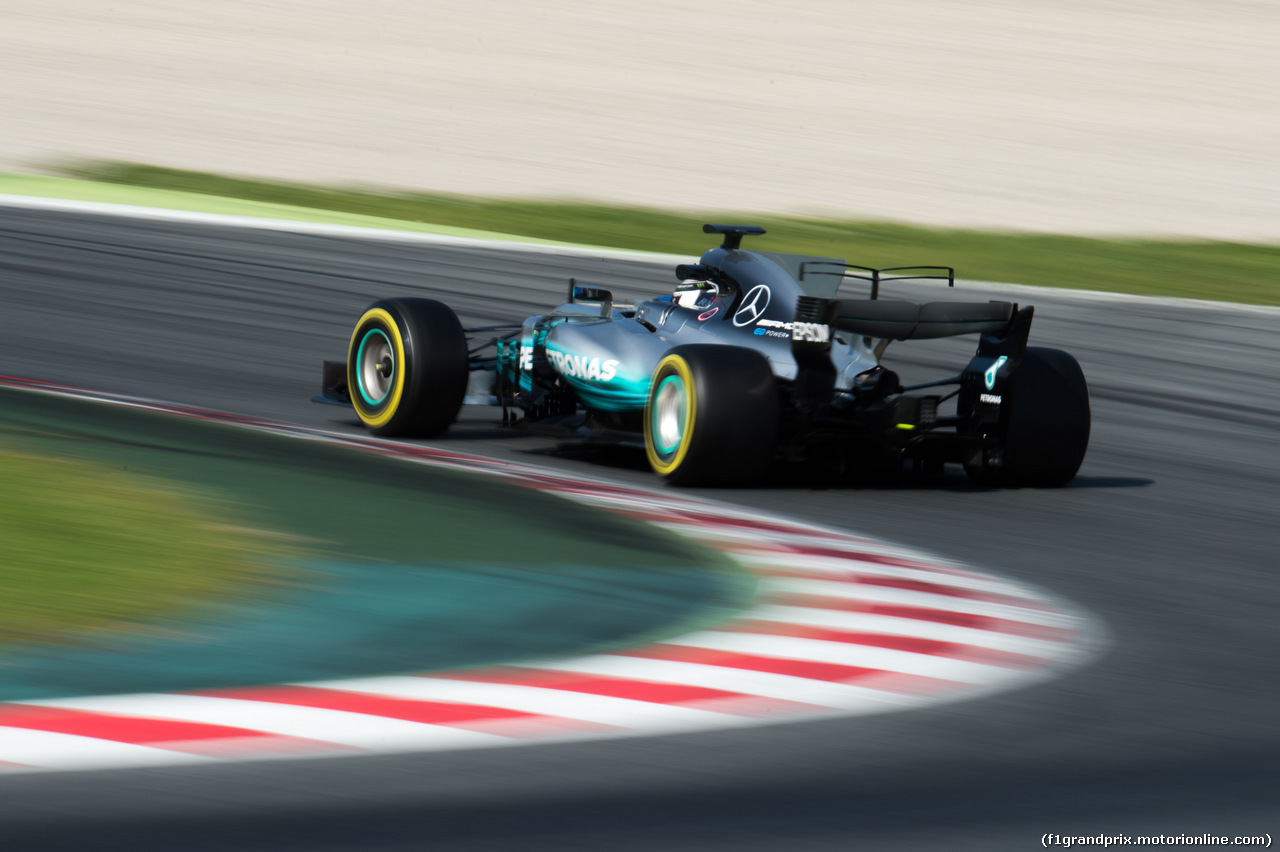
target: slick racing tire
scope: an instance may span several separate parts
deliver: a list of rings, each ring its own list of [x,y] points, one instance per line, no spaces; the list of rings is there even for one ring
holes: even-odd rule
[[[965,468],[970,477],[981,484],[1005,487],[1060,487],[1071,481],[1078,471],[1087,450],[1091,426],[1091,412],[1087,382],[1077,361],[1065,351],[1032,347],[1027,349],[1020,365],[1011,373],[1005,390],[1000,428],[1004,457],[1000,466],[978,465]]]
[[[773,372],[765,356],[753,350],[729,345],[700,344],[675,347],[664,356],[654,370],[644,413],[644,442],[651,467],[667,481],[677,485],[725,486],[749,483],[761,478],[773,455],[778,423],[778,401]]]
[[[469,377],[466,335],[454,312],[441,302],[416,297],[375,301],[363,314],[355,326],[348,349],[347,372],[349,395],[359,419],[378,436],[429,437],[444,431],[456,418],[462,404]]]

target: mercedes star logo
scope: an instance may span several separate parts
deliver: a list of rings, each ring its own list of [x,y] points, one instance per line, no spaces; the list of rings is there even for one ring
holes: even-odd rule
[[[762,316],[770,301],[771,295],[770,289],[764,285],[758,285],[746,294],[742,304],[733,316],[733,324],[739,327],[746,326],[756,322]]]

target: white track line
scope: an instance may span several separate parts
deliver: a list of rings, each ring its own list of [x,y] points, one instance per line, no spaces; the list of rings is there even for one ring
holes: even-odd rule
[[[566,660],[553,660],[526,665],[531,669],[594,675],[710,688],[747,696],[753,696],[838,710],[842,714],[861,714],[882,712],[919,705],[921,698],[847,684],[772,673],[687,662],[616,655],[597,655]]]
[[[423,677],[393,677],[318,682],[303,685],[393,698],[480,705],[625,728],[684,729],[719,723],[718,714],[696,709],[622,698],[516,684]]]
[[[852,552],[844,558],[812,555],[803,553],[779,553],[771,551],[745,550],[733,552],[743,562],[765,574],[783,572],[798,575],[815,575],[810,577],[798,576],[794,579],[829,580],[857,583],[860,577],[878,577],[920,581],[943,587],[1005,595],[1017,592],[1017,588],[1006,581],[967,575],[942,574],[923,565],[910,567],[885,564],[871,561],[856,561],[858,554]],[[1042,605],[1038,599],[1028,593],[1027,598],[1029,604]]]
[[[1002,651],[1049,659],[1061,653],[1064,643],[957,625],[903,618],[887,615],[774,605],[764,605],[745,614],[743,618],[786,625],[796,625],[854,633],[864,633],[917,638]],[[724,629],[733,630],[732,623]]]
[[[130,695],[47,700],[26,702],[33,705],[142,718],[190,722],[233,727],[297,738],[309,739],[367,750],[379,750],[412,744],[426,748],[461,748],[491,745],[497,736],[467,730],[336,710],[209,696],[152,693]]]
[[[208,758],[162,748],[125,743],[85,736],[21,728],[0,727],[0,758],[6,762],[34,768],[69,770],[108,768],[122,768],[206,762]]]
[[[811,662],[934,678],[978,685],[989,685],[1007,678],[1009,674],[1008,666],[995,666],[952,658],[865,645],[858,645],[795,637],[722,631],[706,631],[676,637],[665,641],[666,645],[726,652],[801,662]]]
[[[1073,616],[1038,608],[1024,608],[1019,606],[868,584],[842,583],[813,580],[769,577],[761,581],[762,591],[767,595],[797,595],[880,604],[888,604],[946,611],[1052,627],[1070,628],[1078,622]]]

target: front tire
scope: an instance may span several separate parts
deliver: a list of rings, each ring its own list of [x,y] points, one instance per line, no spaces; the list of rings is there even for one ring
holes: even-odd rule
[[[440,301],[416,298],[381,300],[369,306],[355,325],[348,349],[347,370],[349,394],[359,419],[376,435],[390,437],[430,437],[443,431],[457,418],[468,384],[468,357],[465,333],[454,312]]]
[[[778,405],[774,374],[765,356],[753,350],[727,345],[698,344],[675,347],[659,362],[653,374],[644,414],[644,442],[650,466],[667,481],[677,485],[736,485],[757,480],[767,467],[773,453],[777,433]]]

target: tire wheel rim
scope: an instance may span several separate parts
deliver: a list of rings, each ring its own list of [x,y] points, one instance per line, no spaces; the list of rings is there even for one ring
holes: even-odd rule
[[[367,405],[375,407],[384,402],[394,383],[396,366],[393,346],[387,335],[382,329],[374,328],[367,331],[361,339],[357,357],[357,375],[360,394]]]
[[[678,376],[667,376],[660,384],[654,398],[651,424],[654,447],[658,454],[664,457],[672,455],[684,441],[688,407],[687,388]]]

